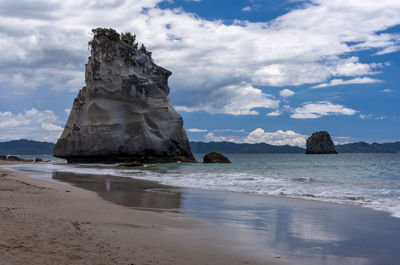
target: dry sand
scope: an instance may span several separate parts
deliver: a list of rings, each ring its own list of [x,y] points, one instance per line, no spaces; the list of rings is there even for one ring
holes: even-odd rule
[[[95,193],[65,184],[29,177],[28,173],[10,171],[0,168],[0,265],[19,264],[157,264],[278,264],[274,261],[256,260],[238,253],[215,240],[210,234],[209,240],[204,234],[210,224],[194,219],[185,218],[178,215],[136,210],[113,204],[102,199]]]

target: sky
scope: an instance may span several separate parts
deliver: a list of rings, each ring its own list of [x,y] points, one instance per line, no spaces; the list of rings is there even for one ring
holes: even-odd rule
[[[254,143],[263,142],[271,144],[304,146],[306,138],[315,131],[327,130],[338,144],[358,141],[375,142],[400,141],[400,0],[241,0],[89,0],[85,1],[71,0],[58,1],[54,0],[0,0],[0,141],[25,138],[34,140],[55,142],[63,130],[75,97],[84,84],[84,67],[89,55],[88,42],[92,37],[91,29],[99,27],[115,28],[119,32],[131,32],[152,52],[155,63],[173,72],[169,80],[171,91],[169,98],[184,120],[184,126],[191,141],[228,141],[240,143]]]

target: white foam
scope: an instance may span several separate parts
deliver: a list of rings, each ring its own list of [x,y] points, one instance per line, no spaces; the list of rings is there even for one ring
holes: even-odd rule
[[[281,176],[262,174],[239,172],[232,172],[220,170],[214,171],[199,167],[194,170],[156,170],[150,166],[146,169],[141,168],[135,169],[125,169],[101,165],[79,165],[57,164],[20,164],[3,166],[11,170],[39,172],[50,178],[53,172],[69,172],[79,174],[94,174],[109,175],[155,181],[163,184],[191,188],[198,188],[212,190],[228,191],[250,193],[264,195],[281,196],[336,203],[362,206],[384,211],[391,213],[395,217],[400,218],[400,190],[395,188],[391,188],[390,183],[385,186],[370,185],[364,182],[345,182],[317,179],[310,177],[285,178]]]

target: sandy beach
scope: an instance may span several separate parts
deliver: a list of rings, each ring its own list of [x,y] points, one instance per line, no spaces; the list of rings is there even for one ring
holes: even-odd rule
[[[208,241],[204,233],[210,224],[195,219],[185,218],[178,215],[136,210],[114,204],[102,199],[95,193],[69,185],[29,177],[29,173],[24,173],[0,169],[0,256],[2,265],[15,264],[265,264],[265,260],[259,261],[235,253],[215,242]],[[278,264],[271,260],[268,264]],[[202,236],[197,238],[197,234]]]
[[[400,257],[398,246],[400,235],[400,220],[385,212],[357,206],[275,196],[267,196],[235,192],[218,191],[170,186],[147,180],[103,174],[108,169],[101,167],[89,171],[86,165],[77,166],[84,172],[99,172],[95,174],[76,173],[77,167],[62,167],[65,171],[54,170],[54,164],[8,164],[3,161],[0,168],[0,265],[17,264],[179,264],[263,264],[330,265],[342,264],[353,265],[366,264],[370,265],[397,264]]]

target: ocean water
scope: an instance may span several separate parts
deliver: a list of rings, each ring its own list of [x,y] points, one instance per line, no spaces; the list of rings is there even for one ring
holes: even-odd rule
[[[358,205],[388,212],[393,216],[400,218],[400,153],[395,154],[350,154],[328,155],[280,154],[235,154],[227,155],[233,164],[174,163],[170,164],[147,165],[141,168],[128,169],[110,165],[68,165],[55,160],[53,164],[30,164],[6,166],[11,169],[37,172],[36,176],[49,177],[56,172],[70,172],[84,174],[103,174],[155,181],[164,184],[181,187],[196,188],[210,190],[229,191],[262,195],[297,198],[351,205]],[[198,161],[202,160],[202,155],[195,155]]]

